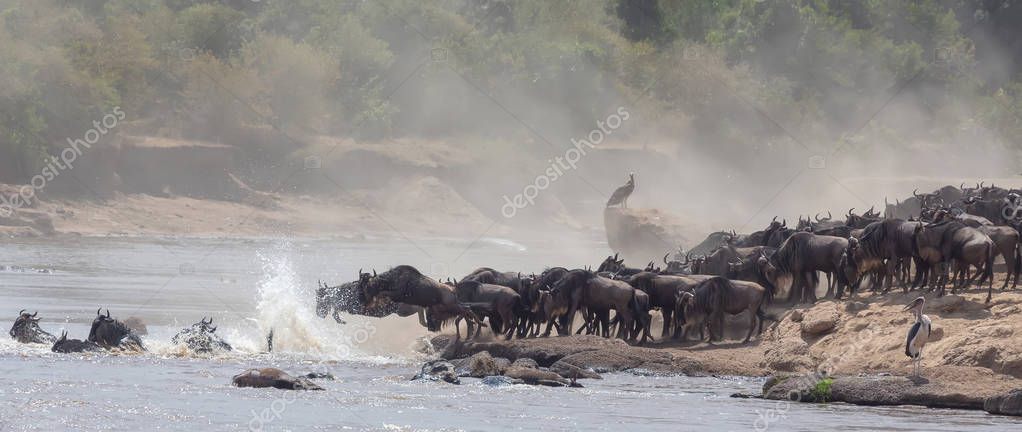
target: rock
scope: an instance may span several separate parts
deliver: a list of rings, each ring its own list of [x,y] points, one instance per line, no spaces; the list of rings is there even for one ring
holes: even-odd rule
[[[986,398],[983,404],[983,409],[989,413],[994,414],[1017,416],[1022,416],[1022,389],[1016,389],[1003,394]]]
[[[514,379],[519,379],[528,384],[536,384],[541,381],[554,382],[561,382],[565,384],[569,382],[556,373],[551,371],[545,371],[538,369],[512,366],[505,372],[504,376]]]
[[[631,348],[625,341],[614,338],[604,338],[592,335],[575,335],[563,337],[517,339],[509,341],[452,343],[443,353],[442,357],[448,360],[470,356],[478,352],[487,351],[494,357],[503,357],[513,361],[523,358],[534,359],[539,366],[548,366],[566,356],[580,352],[606,348],[627,349]]]
[[[431,346],[431,352],[441,352],[445,350],[451,343],[454,339],[454,335],[442,334],[429,339],[429,343]]]
[[[834,303],[824,303],[809,309],[801,323],[801,329],[804,334],[815,336],[824,334],[833,330],[836,326],[840,319],[840,314]]]
[[[142,319],[134,316],[130,316],[122,322],[131,330],[135,333],[139,335],[147,335],[148,333],[146,324],[142,320]]]
[[[601,375],[591,369],[585,368],[581,368],[572,364],[563,361],[563,358],[549,367],[550,371],[554,372],[567,379],[602,379]]]
[[[766,350],[763,361],[763,366],[767,369],[775,371],[788,372],[800,372],[814,369],[814,365],[809,356],[809,347],[805,342],[800,340],[791,344],[787,344]]]
[[[295,390],[325,390],[307,378],[302,376],[296,377],[292,376],[281,370],[274,368],[262,368],[260,369],[250,369],[233,377],[232,382],[236,387],[273,388]]]
[[[539,366],[537,362],[533,359],[529,358],[519,358],[514,361],[511,365],[513,367],[517,367],[537,369]]]
[[[966,300],[965,298],[959,295],[947,295],[945,296],[932,299],[928,299],[926,307],[931,310],[939,311],[943,314],[952,313],[960,309],[965,306]]]
[[[949,379],[947,375],[932,378],[918,377],[870,375],[829,377],[817,374],[781,377],[767,381],[770,386],[764,385],[764,399],[809,402],[843,402],[859,405],[915,405],[936,408],[971,409],[982,409],[986,403],[1000,407],[1000,401],[989,401],[991,387],[998,385],[1003,378],[984,372],[976,373],[965,368],[946,372],[950,375],[957,373],[969,375],[963,379]]]
[[[311,372],[304,375],[303,376],[310,379],[316,379],[335,380],[335,377],[331,374],[327,372]]]
[[[789,319],[793,322],[799,323],[803,321],[804,316],[801,310],[793,310],[789,315]]]
[[[868,309],[869,305],[863,302],[857,301],[848,301],[845,306],[845,311],[850,313],[854,313],[860,311]]]
[[[507,368],[511,366],[511,362],[506,359],[493,357],[487,352],[480,352],[467,359],[452,361],[457,371],[459,377],[467,377],[482,378],[488,376],[502,375]]]
[[[928,339],[928,342],[934,342],[943,339],[944,335],[944,331],[943,327],[937,326],[932,326]]]
[[[486,376],[481,381],[482,384],[494,387],[507,386],[517,384],[521,384],[525,383],[521,380],[514,379],[504,376]]]
[[[456,372],[455,366],[449,362],[440,360],[424,363],[419,373],[412,378],[412,380],[441,381],[447,382],[453,384],[460,384],[460,380]]]

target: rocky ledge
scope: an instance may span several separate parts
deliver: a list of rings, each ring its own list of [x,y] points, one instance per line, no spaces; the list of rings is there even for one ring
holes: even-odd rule
[[[594,336],[577,335],[564,337],[521,339],[506,341],[477,342],[473,341],[453,341],[448,337],[442,336],[433,339],[434,346],[442,352],[441,357],[455,365],[461,376],[498,375],[512,376],[523,372],[514,365],[533,365],[538,370],[547,370],[567,379],[584,378],[598,378],[600,373],[615,372],[629,372],[646,375],[703,375],[705,370],[700,362],[683,356],[676,352],[632,346],[619,339],[610,339]],[[492,365],[485,359],[492,359]]]
[[[882,374],[864,374],[852,376],[827,376],[819,374],[793,375],[774,375],[764,384],[763,395],[765,399],[818,403],[833,402],[842,402],[859,405],[915,405],[936,408],[985,410],[993,414],[1022,415],[1022,389],[1010,389],[1016,383],[1009,377],[993,373],[987,369],[971,367],[946,367],[917,377]]]

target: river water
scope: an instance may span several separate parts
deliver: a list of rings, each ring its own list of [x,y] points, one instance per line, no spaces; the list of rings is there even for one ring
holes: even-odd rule
[[[545,262],[577,267],[597,263],[607,247],[599,243],[567,245],[541,240],[527,245],[487,237],[471,241],[449,239],[267,240],[71,238],[58,240],[6,240],[0,244],[0,314],[12,322],[19,309],[39,310],[44,330],[84,340],[97,307],[109,308],[115,318],[139,317],[148,324],[147,355],[57,355],[48,346],[19,344],[0,337],[0,432],[28,430],[495,430],[690,430],[745,431],[895,430],[904,431],[1020,430],[1022,421],[976,412],[909,407],[873,408],[840,404],[800,405],[728,397],[735,392],[757,393],[763,381],[757,378],[646,377],[620,373],[585,382],[585,389],[542,388],[526,386],[491,387],[469,378],[461,386],[408,381],[424,358],[420,351],[426,334],[413,318],[364,319],[348,317],[344,326],[315,317],[313,292],[319,279],[334,284],[354,279],[358,269],[384,269],[397,264],[411,264],[431,275],[462,275],[481,265],[540,272]],[[320,382],[326,392],[290,392],[272,389],[241,389],[230,386],[230,378],[248,367],[277,367],[293,373],[330,372],[337,380]],[[213,316],[221,335],[237,349],[233,354],[209,358],[191,356],[169,342],[174,332],[204,317]],[[265,334],[274,330],[274,353],[265,354]]]

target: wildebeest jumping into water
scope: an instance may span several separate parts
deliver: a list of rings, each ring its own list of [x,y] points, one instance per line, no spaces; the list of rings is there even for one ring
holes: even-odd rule
[[[115,348],[130,349],[142,351],[147,351],[140,338],[125,325],[121,322],[111,317],[108,309],[105,316],[100,313],[103,308],[97,309],[97,315],[92,324],[89,335],[87,340],[105,348]]]
[[[420,306],[426,309],[430,322],[436,324],[429,326],[432,331],[439,330],[439,325],[452,319],[464,318],[470,323],[485,327],[467,305],[461,304],[452,288],[426,277],[413,267],[406,265],[400,265],[378,275],[365,273],[360,274],[358,286],[367,300],[367,309],[373,309],[379,307],[386,300]],[[458,339],[460,337],[460,329],[456,327]]]
[[[359,288],[358,281],[345,283],[339,286],[330,287],[321,282],[316,292],[316,314],[321,318],[325,318],[333,310],[332,317],[338,323],[345,325],[345,321],[338,314],[343,311],[350,314],[381,318],[393,314],[403,317],[418,314],[419,321],[422,326],[427,327],[424,310],[421,306],[412,305],[398,302],[387,299],[380,299],[376,306],[372,308],[367,307],[367,300],[364,293]]]
[[[38,312],[29,315],[24,309],[19,312],[19,315],[8,334],[20,343],[53,343],[56,339],[53,335],[41,329],[38,324],[41,318],[37,318]]]

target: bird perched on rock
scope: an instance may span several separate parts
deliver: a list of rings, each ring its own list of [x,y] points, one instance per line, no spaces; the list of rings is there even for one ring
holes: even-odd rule
[[[925,301],[924,297],[920,296],[902,310],[907,311],[911,310],[916,317],[916,321],[908,333],[905,349],[905,354],[911,358],[914,365],[913,370],[913,375],[918,376],[918,371],[920,366],[922,353],[924,347],[928,340],[931,328],[931,319],[922,313]]]
[[[609,207],[620,204],[622,208],[627,208],[627,199],[634,190],[635,186],[634,173],[630,173],[628,182],[615,190],[605,206]]]

